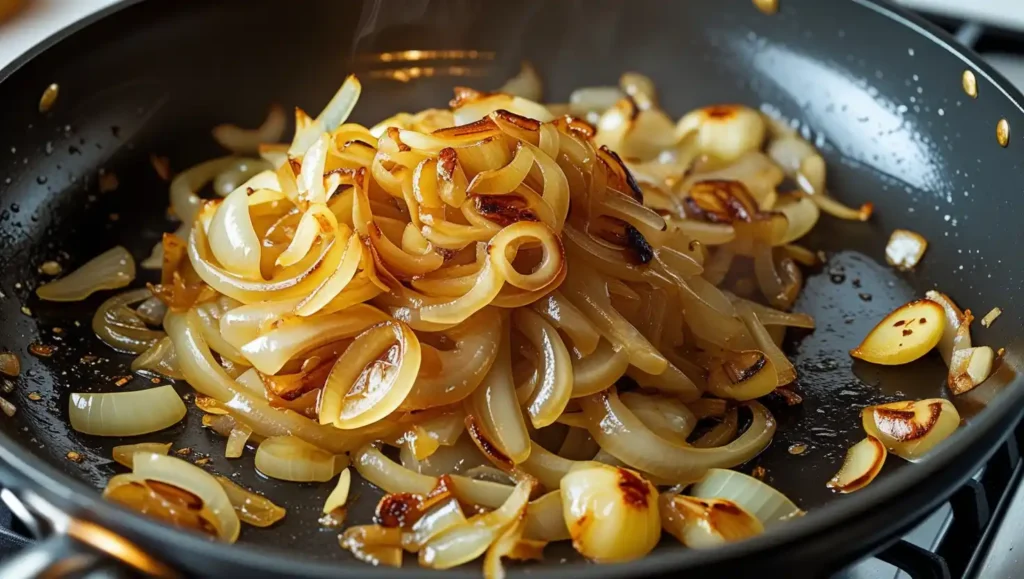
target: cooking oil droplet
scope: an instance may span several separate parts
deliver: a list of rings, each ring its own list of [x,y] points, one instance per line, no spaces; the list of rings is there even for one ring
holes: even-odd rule
[[[1003,147],[1007,147],[1009,142],[1010,134],[1010,128],[1007,120],[1004,118],[998,121],[996,129],[997,142]]]
[[[757,9],[766,14],[775,14],[778,10],[778,0],[753,0],[753,3]]]
[[[973,72],[969,70],[964,70],[962,77],[962,86],[965,93],[972,98],[977,98],[978,93],[977,88],[977,83],[976,78]]]
[[[45,154],[49,156],[53,153],[54,149],[52,142],[48,141],[47,141],[45,145]]]
[[[47,181],[47,177],[45,175],[41,175],[36,178],[36,182],[40,185],[44,185]]]

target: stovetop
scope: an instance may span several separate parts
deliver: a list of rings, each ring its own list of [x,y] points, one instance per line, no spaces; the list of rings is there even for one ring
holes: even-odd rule
[[[867,558],[834,575],[832,579],[947,579],[953,577],[985,579],[1015,579],[1024,575],[1024,469],[1020,449],[1024,443],[1024,423],[1021,423],[988,463],[944,505],[902,538],[875,556]],[[1024,0],[898,0],[904,4],[921,11],[924,15],[957,36],[958,40],[979,52],[996,68],[1019,87],[1024,89]],[[28,13],[32,25],[15,30],[19,35],[8,34],[12,28],[2,29],[7,41],[0,48],[0,68],[22,51],[76,19],[113,2],[109,0],[52,0],[37,3],[35,12]],[[0,502],[0,559],[26,546],[28,532]],[[61,6],[69,10],[54,10]]]

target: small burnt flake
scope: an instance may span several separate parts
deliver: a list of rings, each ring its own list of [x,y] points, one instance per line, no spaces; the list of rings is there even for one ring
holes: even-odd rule
[[[899,320],[893,324],[893,327],[900,327],[906,324],[906,321],[904,320]]]
[[[913,332],[913,330],[909,329],[905,329],[902,331],[902,335],[904,336],[908,336],[912,334]]]
[[[626,224],[625,229],[629,246],[640,263],[645,264],[649,263],[654,257],[653,249],[641,233],[633,226]]]
[[[868,302],[872,301],[872,295],[870,294],[862,292],[858,294],[858,297],[862,300],[866,302]]]

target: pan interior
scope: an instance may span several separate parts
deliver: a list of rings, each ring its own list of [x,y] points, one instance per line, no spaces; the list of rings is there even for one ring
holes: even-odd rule
[[[494,89],[528,57],[547,81],[547,100],[564,100],[574,86],[614,83],[619,73],[635,68],[654,77],[667,110],[675,116],[701,104],[733,100],[771,108],[797,120],[828,157],[832,193],[852,204],[873,200],[878,216],[867,224],[824,219],[804,244],[830,255],[826,267],[812,271],[796,309],[815,316],[818,330],[789,337],[803,403],[792,407],[768,400],[781,425],[774,444],[747,467],[764,466],[770,483],[809,510],[839,498],[825,488],[848,447],[863,437],[858,416],[862,406],[891,400],[945,396],[943,363],[933,354],[909,366],[887,369],[851,361],[847,354],[884,314],[936,285],[980,315],[996,304],[1007,310],[1016,287],[1009,248],[992,246],[989,239],[1006,217],[990,210],[983,176],[1000,149],[982,123],[1000,111],[977,112],[977,105],[955,90],[960,69],[940,70],[947,53],[914,36],[914,46],[876,47],[890,21],[869,27],[865,9],[848,2],[828,9],[804,0],[769,18],[741,1],[669,7],[659,2],[631,2],[629,13],[598,13],[588,27],[557,34],[557,24],[587,11],[584,3],[530,3],[510,14],[497,7],[456,10],[458,2],[430,2],[443,14],[427,11],[370,24],[356,2],[346,7],[320,3],[337,27],[311,22],[311,30],[286,32],[278,44],[293,47],[292,54],[316,54],[314,73],[267,45],[241,49],[217,35],[242,26],[250,37],[281,32],[267,20],[281,4],[262,0],[244,14],[219,6],[181,8],[153,2],[137,5],[91,27],[33,61],[0,85],[0,102],[14,103],[0,118],[0,158],[0,278],[3,349],[18,352],[24,367],[11,398],[19,412],[0,427],[39,457],[99,489],[119,468],[110,461],[110,447],[127,441],[80,436],[67,427],[68,393],[150,387],[139,377],[118,388],[131,360],[107,348],[90,333],[90,318],[107,293],[76,304],[48,304],[34,298],[41,262],[54,259],[69,269],[116,244],[125,244],[140,261],[162,234],[176,226],[166,216],[167,186],[150,166],[150,155],[168,156],[175,171],[220,154],[207,132],[220,121],[256,125],[272,100],[315,111],[350,69],[364,78],[364,96],[354,120],[369,124],[399,111],[446,105],[452,84]],[[210,456],[209,468],[261,492],[288,509],[287,519],[273,530],[246,529],[241,540],[305,553],[305,557],[341,560],[350,556],[337,547],[336,532],[319,529],[315,522],[331,484],[304,485],[267,480],[254,472],[251,451],[238,461],[223,458],[224,439],[200,427],[200,414],[192,407],[185,421],[170,430],[131,441],[171,441],[190,458]],[[366,55],[407,48],[475,48],[494,56],[430,63],[438,69],[470,68],[471,78],[446,74],[403,83],[379,72],[389,68],[369,57],[350,59],[353,49]],[[894,227],[915,228],[933,243],[919,271],[903,276],[878,261]],[[369,522],[379,493],[361,480],[354,487],[349,523]],[[993,330],[978,330],[979,342],[1013,349],[1007,329],[1021,320],[1010,310]],[[977,413],[1007,379],[1000,378],[957,402],[965,418]],[[633,41],[667,10],[679,25],[679,34],[657,34],[640,48]],[[53,113],[41,115],[34,109],[43,88],[55,80],[65,87]],[[475,32],[474,23],[502,18],[508,23],[499,34]],[[815,22],[862,21],[841,34],[819,30]],[[98,184],[99,170],[117,175],[118,189],[103,193]],[[208,39],[193,47],[175,37],[183,26]],[[48,359],[27,354],[32,342],[57,346]],[[515,39],[526,31],[544,40],[521,50]],[[951,136],[977,143],[974,154],[954,147]],[[547,562],[572,554],[563,544],[550,550]],[[69,450],[84,457],[80,464],[66,459]],[[128,54],[109,38],[137,48]],[[441,35],[442,22],[460,34]],[[135,285],[156,279],[143,272]],[[807,445],[803,454],[792,454],[793,445]],[[890,459],[886,471],[905,467]],[[88,60],[74,52],[89,47]],[[930,56],[928,67],[913,61]]]

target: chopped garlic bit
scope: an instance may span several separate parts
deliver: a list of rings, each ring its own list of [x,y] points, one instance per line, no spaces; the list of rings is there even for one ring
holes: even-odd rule
[[[928,242],[923,236],[910,230],[896,229],[892,234],[886,247],[886,259],[889,264],[901,270],[909,270],[914,268],[922,258],[927,248]]]
[[[993,322],[1002,314],[1002,310],[998,307],[993,307],[981,320],[981,325],[984,327],[990,327]]]

